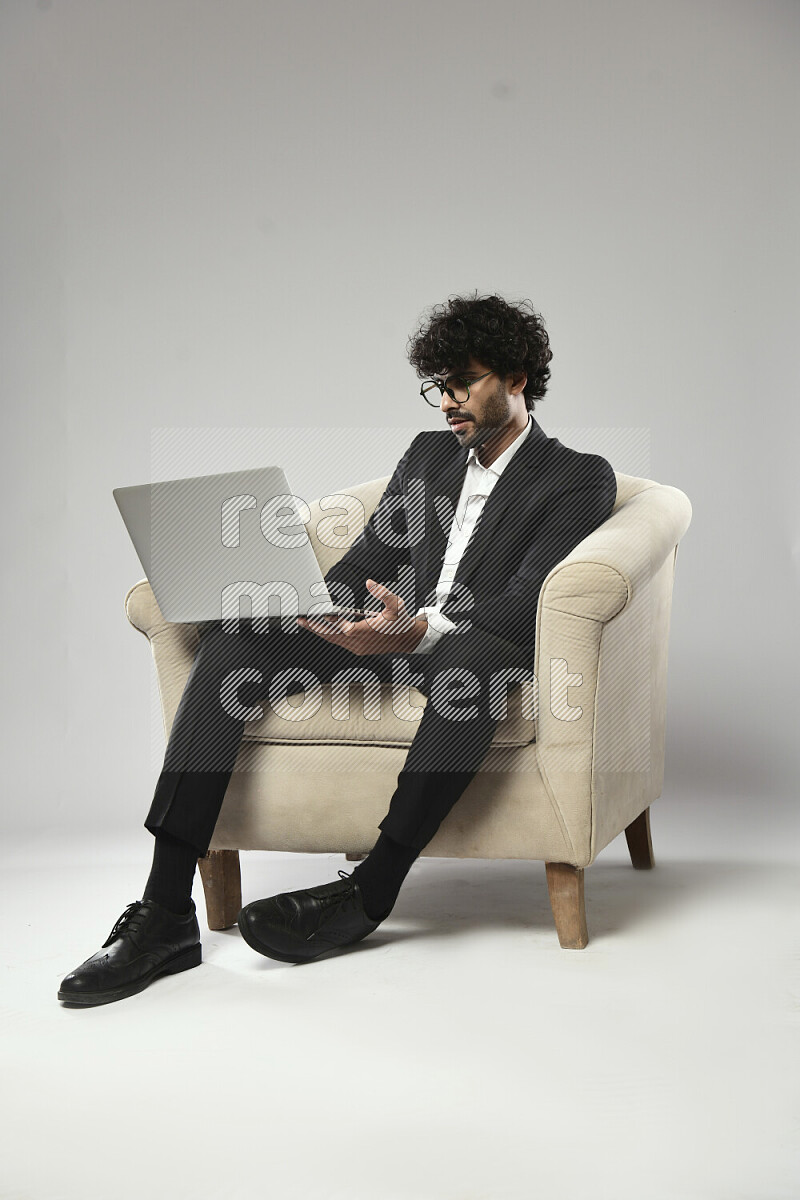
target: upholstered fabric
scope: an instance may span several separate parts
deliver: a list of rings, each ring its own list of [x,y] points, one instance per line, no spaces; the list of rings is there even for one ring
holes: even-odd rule
[[[484,764],[423,852],[434,856],[531,858],[589,866],[599,852],[662,793],[664,767],[667,653],[670,611],[677,546],[691,519],[691,505],[682,490],[617,473],[617,501],[612,516],[551,570],[541,590],[536,622],[535,676],[538,684],[537,720],[531,720],[536,692],[530,684],[510,696],[508,719],[501,722]],[[426,699],[412,687],[408,699],[420,712],[393,713],[390,687],[381,688],[380,721],[366,720],[358,687],[352,689],[349,720],[334,706],[330,685],[322,685],[322,705],[310,719],[291,722],[265,704],[262,718],[249,723],[211,844],[213,848],[267,849],[315,852],[364,852],[374,844]],[[194,625],[171,625],[163,619],[147,581],[134,585],[126,599],[127,618],[149,639],[156,667],[165,731],[169,732],[200,637]],[[310,505],[309,535],[323,573],[333,566],[375,509],[389,476],[350,487],[338,511],[330,497]]]

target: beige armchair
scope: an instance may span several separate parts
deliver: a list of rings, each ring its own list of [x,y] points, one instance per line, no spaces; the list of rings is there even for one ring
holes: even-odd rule
[[[507,710],[480,770],[422,853],[429,856],[543,860],[557,933],[562,948],[583,948],[588,942],[584,900],[584,869],[624,830],[634,868],[654,866],[648,811],[663,787],[668,639],[677,546],[691,519],[691,504],[682,490],[617,473],[618,495],[612,516],[551,570],[541,590],[536,619],[535,680],[511,692]],[[238,851],[244,849],[346,854],[351,862],[363,857],[373,846],[427,698],[411,686],[407,706],[392,705],[390,685],[383,686],[379,720],[370,719],[354,688],[347,720],[325,684],[317,712],[299,721],[265,703],[263,718],[249,722],[208,854],[200,862],[209,929],[232,927],[242,906]],[[134,585],[126,599],[127,619],[149,639],[155,661],[166,735],[170,729],[199,641],[197,627],[165,622],[147,580]],[[320,543],[315,534],[322,510],[313,504],[308,529],[323,573],[345,552]],[[388,482],[389,476],[348,489],[370,515]]]

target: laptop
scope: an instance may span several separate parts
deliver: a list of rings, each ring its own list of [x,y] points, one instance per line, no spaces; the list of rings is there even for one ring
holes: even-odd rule
[[[204,623],[244,617],[260,624],[277,617],[291,626],[297,616],[337,615],[359,620],[365,610],[334,605],[293,494],[281,467],[270,467],[117,488],[112,493],[164,618],[171,623]]]

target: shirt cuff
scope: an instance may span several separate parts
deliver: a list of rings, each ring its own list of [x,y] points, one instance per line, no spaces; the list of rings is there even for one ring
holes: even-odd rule
[[[424,616],[427,620],[427,630],[415,649],[412,653],[429,653],[441,637],[455,629],[456,625],[436,607],[432,606],[417,610],[415,617]]]

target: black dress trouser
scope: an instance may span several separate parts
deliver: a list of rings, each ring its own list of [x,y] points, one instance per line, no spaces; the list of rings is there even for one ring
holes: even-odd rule
[[[358,656],[299,626],[287,632],[271,621],[267,632],[255,632],[250,621],[241,621],[237,632],[227,633],[218,622],[205,627],[171,730],[163,767],[144,826],[154,834],[163,831],[192,845],[200,855],[206,854],[242,740],[246,719],[252,719],[257,701],[268,701],[271,684],[281,697],[304,691],[312,679],[328,684],[339,671],[358,669],[373,671],[384,684],[393,681],[393,660],[405,660],[403,678],[426,696],[427,701],[386,815],[378,827],[396,842],[420,850],[427,844],[479,768],[492,741],[499,720],[496,686],[489,686],[492,675],[505,668],[510,679],[532,678],[532,652],[476,627],[442,636],[429,654],[393,654]],[[359,685],[351,689],[351,703],[361,703]],[[331,803],[336,801],[333,775]]]

